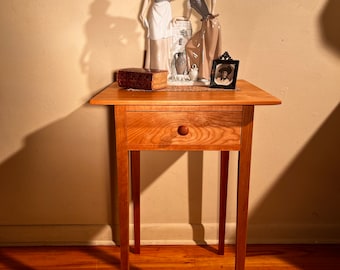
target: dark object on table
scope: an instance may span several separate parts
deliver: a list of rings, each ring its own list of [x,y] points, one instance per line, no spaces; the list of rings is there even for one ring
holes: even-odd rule
[[[148,90],[157,90],[162,89],[167,87],[167,83],[168,71],[164,70],[149,69],[139,68],[125,68],[127,69],[122,69],[118,71],[118,76],[117,78],[119,86],[125,88],[141,89]]]

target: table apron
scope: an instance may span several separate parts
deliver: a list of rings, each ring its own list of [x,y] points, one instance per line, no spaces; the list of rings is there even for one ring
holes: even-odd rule
[[[146,111],[126,111],[126,118],[127,146],[129,150],[221,150],[239,150],[240,147],[243,111]]]

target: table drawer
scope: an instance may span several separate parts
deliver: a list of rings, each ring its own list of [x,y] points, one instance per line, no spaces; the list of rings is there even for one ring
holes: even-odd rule
[[[154,149],[175,150],[222,150],[226,149],[233,150],[239,150],[242,118],[242,111],[147,111],[127,111],[127,119],[126,125],[127,134],[127,142],[129,150],[150,150]]]

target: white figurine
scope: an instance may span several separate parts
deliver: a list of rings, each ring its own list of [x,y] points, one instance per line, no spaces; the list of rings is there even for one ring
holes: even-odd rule
[[[142,0],[144,1],[140,15],[140,19],[142,23],[148,32],[148,42],[145,63],[145,68],[157,69],[166,70],[170,71],[170,55],[169,48],[172,34],[171,30],[172,12],[170,2],[171,0]],[[149,6],[151,2],[151,6]]]
[[[191,81],[197,81],[198,77],[198,68],[196,64],[193,64],[189,72],[189,76]]]

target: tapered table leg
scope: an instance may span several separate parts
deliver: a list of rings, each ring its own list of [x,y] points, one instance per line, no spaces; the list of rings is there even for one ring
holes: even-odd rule
[[[114,106],[115,116],[115,121],[116,129],[115,127],[116,145],[117,173],[118,185],[119,213],[119,221],[120,225],[119,228],[120,240],[121,262],[121,270],[129,270],[129,186],[128,153],[126,139],[127,138],[125,125],[126,121],[126,111],[125,106]]]
[[[248,204],[250,175],[251,155],[252,138],[253,122],[254,106],[243,106],[243,118],[241,138],[241,148],[239,154],[239,166],[237,196],[237,209],[236,232],[236,249],[235,270],[244,270],[245,264],[247,240]]]
[[[134,242],[135,244],[134,249],[134,253],[139,254],[140,254],[140,151],[131,151],[131,171],[132,193],[133,202],[134,220]]]
[[[220,191],[219,222],[219,235],[218,254],[223,256],[224,252],[225,234],[226,214],[226,210],[227,204],[226,206],[227,194],[228,179],[229,163],[229,151],[221,151],[220,172]]]

